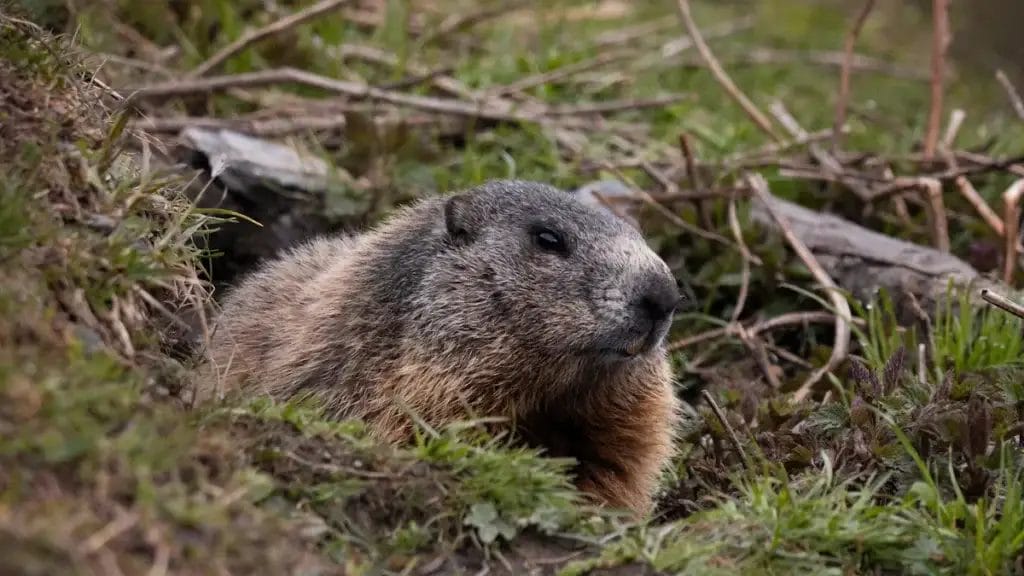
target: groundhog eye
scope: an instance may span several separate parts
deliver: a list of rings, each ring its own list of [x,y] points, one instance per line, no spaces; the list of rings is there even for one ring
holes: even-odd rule
[[[560,233],[545,228],[535,231],[534,235],[537,245],[544,250],[553,252],[562,253],[566,252],[566,245],[564,239]]]

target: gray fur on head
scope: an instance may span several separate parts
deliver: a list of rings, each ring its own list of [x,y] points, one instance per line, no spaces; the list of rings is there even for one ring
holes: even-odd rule
[[[422,310],[430,303],[432,318],[417,317],[422,333],[451,335],[445,341],[462,334],[478,338],[494,333],[517,339],[524,346],[551,358],[619,359],[625,350],[648,352],[659,346],[669,325],[661,321],[652,336],[637,349],[651,327],[644,317],[644,298],[659,298],[659,304],[673,309],[679,297],[672,274],[665,263],[648,247],[640,233],[632,226],[603,209],[582,202],[573,194],[541,183],[512,180],[496,180],[447,198],[444,203],[444,246],[428,264],[420,292]]]

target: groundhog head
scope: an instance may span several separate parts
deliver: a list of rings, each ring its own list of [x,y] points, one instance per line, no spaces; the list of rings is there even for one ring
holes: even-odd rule
[[[514,338],[518,344],[507,349],[528,350],[545,360],[621,364],[663,354],[663,343],[680,299],[679,287],[665,262],[649,248],[637,229],[611,213],[578,200],[572,193],[539,183],[507,180],[493,181],[446,199],[443,205],[443,220],[436,229],[442,239],[440,253],[426,274],[427,291],[434,293],[434,317],[420,319],[432,325],[429,333],[446,335],[453,348],[479,349],[459,346],[466,341]]]

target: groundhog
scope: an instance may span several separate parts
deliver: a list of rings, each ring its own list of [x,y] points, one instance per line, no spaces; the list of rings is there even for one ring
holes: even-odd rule
[[[201,400],[232,390],[284,399],[315,396],[334,418],[362,418],[377,437],[394,443],[409,439],[417,418],[434,428],[472,417],[504,417],[513,436],[554,456],[575,458],[575,485],[603,505],[649,514],[660,474],[672,455],[677,405],[664,341],[681,296],[674,275],[631,224],[565,190],[529,181],[495,180],[460,193],[421,200],[395,211],[383,224],[361,234],[316,239],[298,247],[247,276],[227,294],[208,351],[207,373],[197,390]]]

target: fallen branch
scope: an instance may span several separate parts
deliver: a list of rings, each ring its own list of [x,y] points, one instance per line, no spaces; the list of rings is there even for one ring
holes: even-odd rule
[[[982,299],[995,306],[1020,318],[1024,319],[1024,306],[1021,305],[1003,296],[986,289],[981,290]]]
[[[846,357],[849,347],[852,317],[850,307],[845,297],[839,293],[839,288],[818,262],[814,255],[793,231],[784,217],[773,208],[771,195],[767,183],[762,176],[755,174],[747,177],[750,187],[761,201],[781,231],[786,240],[808,268],[817,281],[826,291],[836,311],[835,320],[835,336],[831,354],[825,365],[812,373],[794,394],[793,402],[802,402],[812,391],[814,386],[823,376],[836,368]]]
[[[232,88],[253,87],[292,83],[313,87],[356,98],[364,98],[436,113],[447,114],[500,121],[526,122],[535,123],[545,120],[547,116],[580,116],[669,105],[687,96],[677,95],[634,101],[613,101],[587,105],[548,107],[540,106],[515,108],[505,101],[470,102],[447,98],[439,98],[410,94],[382,89],[360,83],[335,79],[302,70],[287,67],[262,71],[181,81],[167,82],[131,90],[128,101],[133,103],[143,99],[156,99],[225,91]]]
[[[769,119],[741,92],[721,66],[702,37],[700,31],[692,17],[689,0],[677,0],[678,10],[683,23],[693,41],[695,46],[716,79],[726,91],[741,107],[757,126],[774,140],[779,142],[780,138],[775,132]]]
[[[884,235],[831,214],[817,212],[772,196],[771,201],[774,212],[782,214],[793,231],[810,250],[835,282],[859,300],[870,301],[883,289],[896,300],[897,311],[910,319],[914,316],[903,301],[906,294],[912,295],[926,307],[930,307],[945,298],[950,283],[959,287],[998,288],[997,284],[987,280],[972,267],[952,254]],[[775,232],[780,231],[777,224],[763,201],[753,201],[751,208],[751,222]]]
[[[197,78],[205,75],[221,65],[230,58],[252,45],[275,35],[282,33],[350,3],[351,0],[321,0],[321,1],[261,28],[245,34],[220,50],[214,55],[187,74],[187,78]]]

